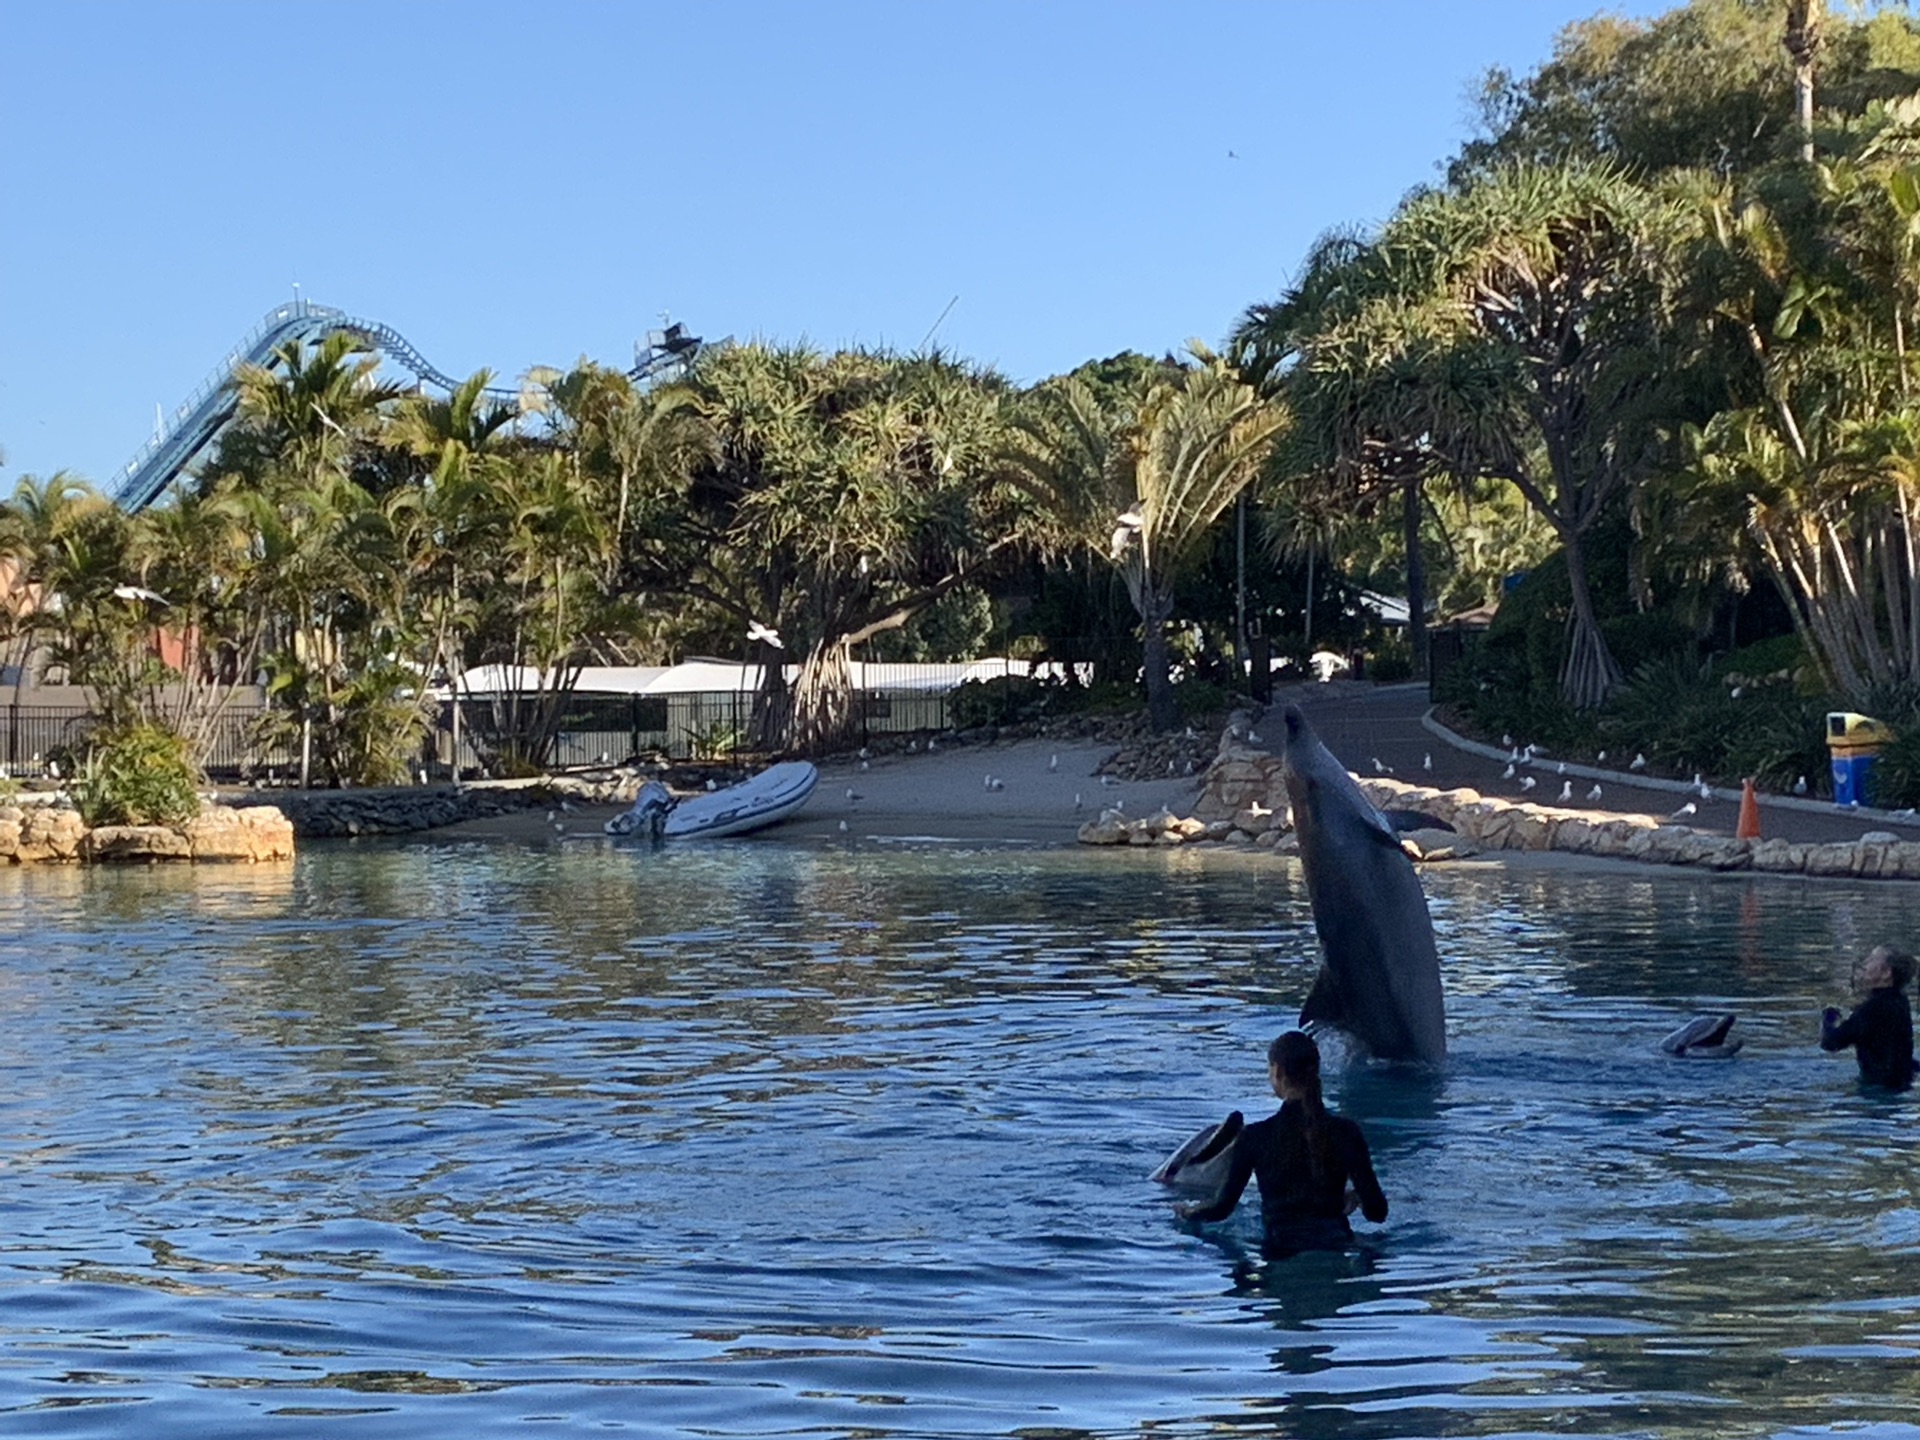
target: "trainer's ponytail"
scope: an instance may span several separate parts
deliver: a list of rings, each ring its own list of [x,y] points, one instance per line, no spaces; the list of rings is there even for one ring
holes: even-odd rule
[[[1298,1093],[1311,1173],[1315,1181],[1322,1181],[1333,1167],[1332,1147],[1321,1083],[1319,1049],[1312,1037],[1300,1031],[1289,1031],[1277,1038],[1269,1048],[1269,1065],[1277,1069],[1290,1088]]]

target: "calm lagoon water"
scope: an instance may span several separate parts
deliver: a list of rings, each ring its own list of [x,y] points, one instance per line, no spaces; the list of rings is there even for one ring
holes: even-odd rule
[[[1911,1434],[1920,1418],[1920,1101],[1872,1096],[1812,1044],[1819,1005],[1843,998],[1851,958],[1882,937],[1920,938],[1920,891],[1639,872],[1428,871],[1447,970],[1454,1058],[1431,1082],[1331,1064],[1330,1099],[1365,1125],[1394,1211],[1357,1254],[1260,1263],[1255,1204],[1210,1235],[1182,1229],[1145,1176],[1177,1142],[1232,1106],[1265,1114],[1263,1048],[1306,995],[1316,956],[1297,869],[1242,857],[938,848],[846,851],[743,842],[642,854],[591,845],[312,847],[291,870],[0,871],[0,1434],[478,1436],[613,1430],[701,1436]],[[1652,1045],[1683,1017],[1736,1007],[1748,1050],[1731,1065],[1667,1061]]]

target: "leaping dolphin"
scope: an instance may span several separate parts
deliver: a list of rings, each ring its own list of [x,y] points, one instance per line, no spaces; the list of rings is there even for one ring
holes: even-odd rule
[[[1341,1028],[1378,1060],[1438,1065],[1446,1055],[1444,1002],[1432,925],[1421,886],[1392,824],[1367,800],[1352,777],[1319,740],[1297,706],[1285,708],[1284,773],[1323,964],[1299,1018],[1302,1028],[1317,1024]]]

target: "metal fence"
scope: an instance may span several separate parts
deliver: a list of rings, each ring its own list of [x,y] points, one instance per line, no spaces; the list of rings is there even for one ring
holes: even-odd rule
[[[750,689],[652,695],[573,694],[562,711],[551,762],[557,769],[619,763],[641,756],[662,755],[675,762],[729,758],[751,743],[756,696]],[[1026,697],[1017,680],[974,687],[964,715],[954,705],[959,689],[952,676],[938,675],[932,688],[910,688],[901,681],[925,679],[926,667],[868,665],[862,674],[867,683],[854,697],[860,737],[946,729],[960,724],[1009,723]],[[0,759],[13,777],[28,778],[47,775],[50,762],[66,770],[84,755],[96,718],[85,709],[68,706],[0,705]],[[204,764],[210,775],[223,779],[291,773],[298,766],[298,744],[268,725],[270,706],[235,704],[217,721]],[[505,710],[484,697],[462,699],[459,765],[464,771],[483,768],[485,754],[498,750]],[[443,768],[454,765],[452,703],[445,703],[434,718],[422,760]]]
[[[8,774],[19,779],[47,776],[55,765],[69,775],[84,754],[98,718],[89,711],[73,707],[0,705],[0,761],[6,765]],[[268,706],[230,706],[215,723],[204,766],[211,775],[230,776],[260,772],[272,768],[289,769],[298,761],[293,747],[284,743],[274,743],[267,735],[265,722],[270,713]]]

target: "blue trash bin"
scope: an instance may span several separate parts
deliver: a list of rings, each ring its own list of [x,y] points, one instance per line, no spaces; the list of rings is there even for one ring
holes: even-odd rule
[[[1867,804],[1871,771],[1877,756],[1870,754],[1834,755],[1831,759],[1831,767],[1834,803],[1838,806],[1861,806]]]

